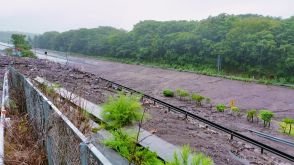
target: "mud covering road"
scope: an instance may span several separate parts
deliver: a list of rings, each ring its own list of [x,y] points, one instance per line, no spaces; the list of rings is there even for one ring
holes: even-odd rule
[[[38,57],[43,58],[47,58],[64,64],[68,58],[67,64],[79,68],[84,71],[90,72],[105,78],[140,91],[167,102],[190,111],[192,111],[201,116],[232,129],[237,130],[246,135],[252,134],[247,130],[250,129],[259,131],[284,138],[293,141],[294,139],[287,136],[280,135],[277,130],[279,129],[278,122],[279,121],[286,117],[294,118],[294,90],[290,88],[266,85],[257,84],[220,78],[201,75],[190,73],[149,67],[136,65],[132,65],[106,61],[97,60],[89,58],[74,57],[70,56],[66,58],[62,52],[52,52],[48,51],[48,56],[43,56],[40,49]],[[225,115],[204,111],[187,101],[180,101],[176,98],[165,98],[162,94],[162,90],[165,88],[169,88],[173,89],[180,88],[185,89],[192,93],[193,92],[199,93],[204,96],[211,97],[213,105],[220,103],[229,104],[230,100],[236,100],[236,106],[240,107],[242,113],[243,112],[242,120],[239,119],[230,115]],[[244,113],[250,109],[267,109],[275,112],[275,114],[272,129],[265,129],[260,125],[247,122]]]
[[[211,129],[202,123],[188,119],[188,121],[183,119],[183,116],[167,112],[167,110],[161,107],[149,105],[152,108],[148,108],[148,112],[151,116],[151,119],[144,124],[144,128],[151,131],[171,143],[178,145],[189,144],[198,151],[204,152],[212,157],[216,164],[233,164],[280,164],[286,161],[266,152],[265,154],[260,155],[260,149],[239,140],[230,140],[229,136],[219,131]],[[83,96],[89,100],[98,104],[104,103],[110,93],[109,91],[102,92],[101,84],[98,81],[98,77],[102,74],[95,74],[84,72],[69,66],[64,66],[60,64],[42,60],[23,59],[19,58],[0,57],[0,66],[8,65],[9,61],[14,61],[14,66],[22,73],[31,78],[39,76],[43,77],[52,82],[58,82],[64,87],[69,90],[73,89],[78,86],[80,91],[83,91]],[[256,130],[268,133],[292,140],[288,137],[277,132],[276,127],[269,128],[265,128],[260,124],[247,122],[244,116],[239,117],[228,114],[219,113],[214,110],[208,110],[204,107],[195,107],[195,104],[188,101],[181,101],[177,98],[171,99],[163,98],[160,93],[157,97],[164,99],[174,105],[180,106],[185,109],[198,115],[231,128],[255,139],[263,142],[278,149],[293,155],[294,151],[294,148],[288,146],[263,139],[249,132],[244,128],[253,128]],[[152,88],[146,91],[153,92]],[[108,75],[103,74],[105,78]],[[128,81],[134,85],[132,81]]]
[[[251,109],[268,109],[275,112],[276,116],[276,119],[281,119],[285,117],[290,117],[294,118],[294,90],[289,88],[251,83],[201,75],[193,73],[175,71],[171,70],[135,65],[124,64],[115,62],[103,61],[85,57],[68,57],[69,61],[68,64],[79,68],[82,70],[99,75],[105,78],[144,92],[158,98],[162,99],[162,90],[165,88],[169,88],[173,89],[178,88],[182,88],[192,92],[197,92],[212,99],[213,104],[223,103],[228,105],[230,100],[235,99],[237,106],[244,110]],[[46,58],[40,51],[39,57],[63,63],[67,60],[62,52],[48,52],[48,56]]]

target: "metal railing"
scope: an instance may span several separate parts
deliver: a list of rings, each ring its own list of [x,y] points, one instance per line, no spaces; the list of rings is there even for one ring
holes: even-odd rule
[[[287,153],[281,151],[265,144],[243,135],[237,132],[220,125],[210,121],[206,119],[191,113],[187,111],[175,106],[155,98],[151,96],[147,95],[142,92],[137,91],[128,87],[124,86],[109,80],[99,77],[99,79],[109,83],[114,86],[113,87],[125,90],[131,92],[129,93],[134,93],[142,95],[143,97],[151,100],[168,108],[169,112],[170,110],[172,111],[184,114],[186,117],[190,117],[206,124],[224,132],[231,135],[231,139],[233,139],[233,137],[236,137],[242,140],[261,148],[261,154],[265,150],[279,156],[291,161],[294,162],[294,157],[291,155]]]

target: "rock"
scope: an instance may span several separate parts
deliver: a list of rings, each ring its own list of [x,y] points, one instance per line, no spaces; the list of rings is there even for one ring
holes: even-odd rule
[[[189,130],[194,130],[194,127],[189,126],[185,127]]]
[[[212,134],[217,134],[219,133],[213,130],[209,129],[209,130],[211,133]]]
[[[253,152],[258,153],[260,153],[260,150],[256,148],[253,150]]]
[[[199,124],[199,126],[198,127],[202,129],[205,129],[209,127],[206,125]]]

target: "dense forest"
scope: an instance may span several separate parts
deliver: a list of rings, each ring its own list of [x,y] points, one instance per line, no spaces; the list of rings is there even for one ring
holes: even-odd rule
[[[58,32],[47,32],[34,38],[36,46],[40,48],[51,49],[61,51],[69,51],[81,54],[130,60],[136,62],[158,64],[179,69],[204,71],[216,73],[218,56],[221,56],[221,68],[222,73],[234,75],[241,75],[244,77],[252,77],[264,79],[274,79],[283,82],[294,82],[294,16],[287,19],[259,16],[261,15],[236,15],[220,14],[220,15],[199,21],[167,21],[163,22],[150,20],[138,22],[131,31],[127,31],[110,27],[100,27],[92,29],[86,29],[72,30],[60,33]]]

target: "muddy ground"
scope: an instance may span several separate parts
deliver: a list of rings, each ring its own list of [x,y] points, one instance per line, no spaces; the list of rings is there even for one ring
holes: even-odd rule
[[[235,99],[237,106],[244,110],[253,108],[258,109],[268,109],[274,111],[276,114],[276,119],[280,119],[287,116],[294,118],[294,90],[284,87],[272,86],[225,79],[221,78],[213,77],[192,73],[175,71],[171,70],[147,67],[145,66],[124,64],[115,62],[103,61],[85,57],[69,57],[68,64],[75,66],[85,71],[99,75],[105,78],[144,92],[160,99],[164,99],[161,93],[164,88],[172,88],[170,89],[182,88],[192,92],[197,92],[212,99],[213,104],[223,103],[228,105],[230,100]],[[60,53],[48,52],[48,57],[38,53],[39,57],[64,63],[66,58]],[[185,103],[175,102],[178,106],[185,105]],[[168,99],[167,101],[174,103],[173,100]]]
[[[151,117],[145,124],[144,128],[148,130],[156,130],[155,134],[172,143],[178,145],[189,144],[197,150],[204,152],[212,157],[217,164],[278,164],[281,159],[269,154],[260,155],[260,149],[254,147],[248,144],[238,140],[230,140],[229,136],[207,127],[202,123],[189,119],[188,121],[184,119],[182,115],[167,112],[167,109],[157,105],[155,106],[150,104],[146,107]],[[6,61],[10,61],[14,60],[14,66],[22,73],[29,77],[33,78],[37,76],[45,77],[47,80],[60,83],[61,85],[69,90],[79,87],[79,91],[82,91],[85,98],[98,104],[104,103],[112,90],[105,90],[105,85],[98,81],[98,75],[84,72],[69,66],[64,66],[60,64],[42,60],[36,60],[14,59],[6,57],[0,57],[0,66]],[[166,101],[178,106],[179,105],[183,108],[206,118],[235,129],[235,130],[257,139],[286,152],[290,154],[294,154],[294,149],[288,146],[263,139],[248,132],[245,128],[251,127],[259,131],[262,131],[283,137],[288,139],[290,138],[277,132],[276,128],[266,129],[260,124],[247,122],[244,116],[239,117],[233,115],[216,112],[215,110],[208,110],[203,107],[195,107],[195,103],[191,103],[190,101],[181,101],[177,98],[172,99],[162,98]]]

